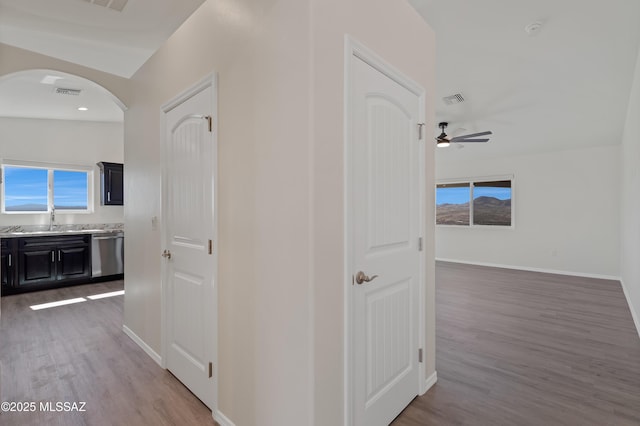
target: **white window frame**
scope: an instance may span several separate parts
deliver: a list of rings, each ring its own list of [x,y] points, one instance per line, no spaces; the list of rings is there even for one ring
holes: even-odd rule
[[[437,191],[438,185],[449,184],[469,184],[469,191],[470,195],[469,204],[469,225],[437,224],[437,205],[435,206],[436,212],[434,215],[437,227],[448,228],[464,228],[487,229],[515,229],[515,180],[514,175],[498,175],[496,176],[488,176],[465,178],[446,179],[438,180],[434,189]],[[473,223],[473,215],[474,183],[478,183],[498,181],[505,181],[507,180],[511,181],[511,225],[477,225]]]
[[[2,162],[1,178],[0,213],[10,215],[47,215],[51,213],[51,209],[54,201],[53,186],[53,176],[54,170],[64,171],[87,172],[87,209],[57,209],[55,214],[90,214],[94,213],[94,167],[92,166],[39,162],[15,160],[6,160],[5,158]],[[47,193],[47,211],[6,211],[5,206],[5,167],[12,167],[35,168],[48,170]]]

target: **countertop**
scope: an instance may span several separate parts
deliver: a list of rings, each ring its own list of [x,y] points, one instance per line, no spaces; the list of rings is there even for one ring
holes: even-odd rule
[[[113,223],[109,224],[89,224],[67,225],[55,225],[51,231],[48,226],[29,225],[31,226],[10,226],[0,227],[0,238],[12,238],[36,236],[56,236],[82,234],[97,234],[115,232],[123,232],[124,228],[123,223]]]

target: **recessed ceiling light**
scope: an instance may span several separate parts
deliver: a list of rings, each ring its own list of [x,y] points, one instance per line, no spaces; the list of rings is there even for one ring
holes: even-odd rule
[[[529,36],[533,36],[538,34],[542,28],[543,25],[541,21],[536,21],[529,24],[525,27],[525,31]]]
[[[78,111],[88,111],[88,108],[86,107],[78,107],[78,109],[77,107]]]
[[[63,77],[54,76],[50,75],[46,75],[41,81],[42,84],[46,84],[51,85],[55,84],[57,80],[63,79]]]

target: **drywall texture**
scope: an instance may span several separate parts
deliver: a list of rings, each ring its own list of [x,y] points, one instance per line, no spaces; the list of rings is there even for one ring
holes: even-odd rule
[[[445,162],[438,159],[436,174],[438,179],[467,178],[501,175],[514,175],[513,203],[514,229],[451,227],[436,226],[436,258],[558,271],[565,273],[615,277],[619,276],[620,167],[619,146],[552,152],[532,155],[490,159],[479,161],[464,156],[464,151],[459,151]]]
[[[55,70],[86,78],[100,85],[109,91],[125,105],[128,105],[129,101],[128,80],[124,78],[54,58],[44,55],[0,43],[0,78],[6,75],[24,70],[45,69]]]
[[[123,123],[110,123],[81,121],[14,118],[0,118],[0,160],[11,160],[93,167],[94,212],[89,214],[71,214],[58,211],[56,218],[57,224],[86,223],[123,223],[124,214],[122,206],[100,206],[100,173],[96,163],[100,161],[123,162]],[[49,214],[1,214],[0,225],[24,225],[49,224]]]
[[[308,424],[311,411],[309,281],[309,205],[308,140],[310,108],[308,34],[309,3],[292,0],[272,1],[206,1],[132,78],[133,101],[125,115],[126,201],[125,222],[127,230],[126,248],[128,269],[126,275],[125,324],[157,352],[161,354],[161,231],[152,229],[151,217],[161,217],[160,111],[162,105],[212,72],[217,72],[219,88],[217,127],[219,144],[219,271],[218,275],[219,315],[219,409],[237,425],[281,425]]]
[[[125,115],[126,200],[125,221],[128,234],[125,251],[130,257],[126,277],[125,324],[154,350],[161,353],[161,233],[152,228],[152,217],[161,215],[160,106],[213,71],[218,74],[219,206],[219,411],[238,425],[342,424],[344,414],[343,327],[344,286],[343,169],[344,36],[348,32],[426,88],[428,99],[434,91],[434,37],[424,22],[405,1],[324,0],[212,1],[205,2],[166,43],[132,78],[132,101]],[[433,244],[427,244],[429,329],[428,370],[434,371]],[[427,150],[428,184],[433,185],[433,150]],[[433,218],[427,217],[427,241],[433,241]],[[427,118],[433,120],[432,103],[427,104]],[[428,210],[433,211],[433,195],[429,191]]]
[[[622,173],[622,221],[620,230],[622,243],[621,250],[621,276],[631,307],[638,332],[640,333],[640,276],[640,227],[640,200],[638,188],[640,188],[640,132],[640,51],[636,64],[634,81],[630,97],[621,151]]]
[[[433,97],[435,90],[435,37],[431,30],[413,8],[405,1],[369,0],[323,0],[313,2],[313,9],[311,30],[313,34],[313,85],[314,107],[312,166],[313,174],[313,256],[315,260],[312,271],[315,342],[314,359],[315,394],[314,417],[316,425],[338,425],[344,423],[345,414],[343,385],[344,381],[344,287],[353,271],[344,271],[344,163],[343,159],[344,103],[344,53],[345,33],[349,35],[376,53],[402,73],[422,86],[426,92],[426,123],[434,122]],[[435,371],[434,244],[433,191],[427,191],[427,215],[425,219],[427,272],[426,331],[426,375],[431,375]],[[428,144],[426,151],[426,180],[428,189],[434,186],[434,145]],[[424,140],[432,140],[433,135],[428,131]]]

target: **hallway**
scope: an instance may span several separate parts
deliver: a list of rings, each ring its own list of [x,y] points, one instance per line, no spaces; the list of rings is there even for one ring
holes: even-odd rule
[[[0,335],[0,401],[35,402],[36,412],[0,412],[0,423],[4,426],[58,425],[63,426],[100,425],[215,425],[211,412],[176,379],[167,371],[160,367],[122,331],[123,295],[92,300],[88,296],[113,292],[124,289],[122,280],[104,283],[85,285],[5,297],[1,298]],[[85,403],[83,412],[40,411],[40,402],[68,402]],[[84,302],[38,310],[29,309],[32,305],[85,297]]]

